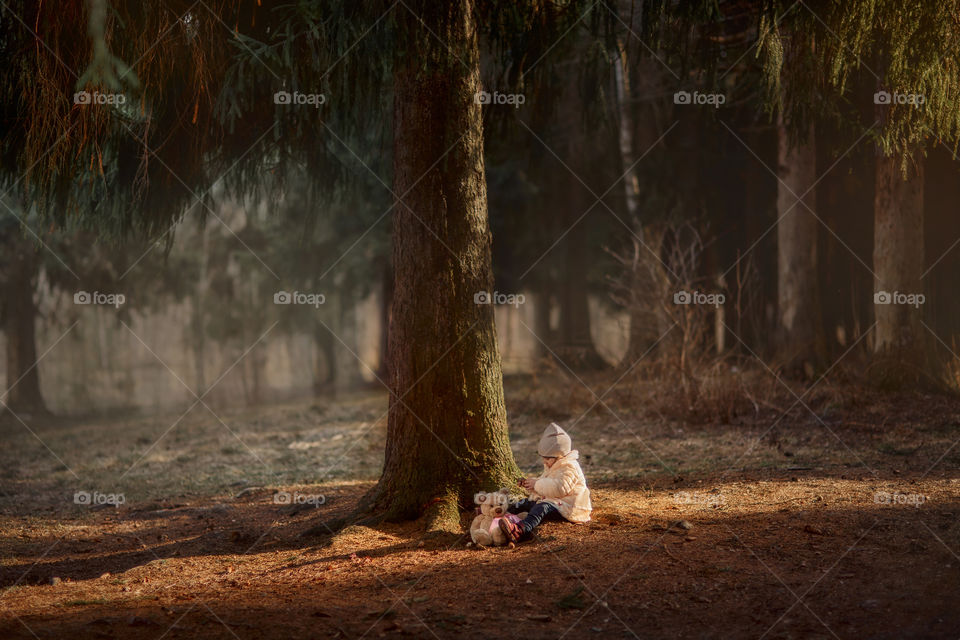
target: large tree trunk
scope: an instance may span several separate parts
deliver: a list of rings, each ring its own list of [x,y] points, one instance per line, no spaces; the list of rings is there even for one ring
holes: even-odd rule
[[[779,345],[781,356],[788,368],[803,370],[809,375],[824,361],[825,342],[822,328],[818,280],[817,248],[818,222],[813,213],[815,209],[816,154],[814,131],[811,125],[804,139],[792,139],[781,114],[778,120],[778,170],[780,178],[777,197],[778,283],[778,311]]]
[[[876,329],[874,339],[874,352],[883,356],[873,369],[878,381],[890,387],[916,384],[929,375],[925,368],[929,363],[924,330],[921,325],[922,305],[908,303],[896,295],[923,294],[922,279],[924,252],[924,236],[923,160],[917,155],[915,164],[909,166],[906,180],[902,175],[898,158],[877,156],[876,168],[874,245],[873,260],[875,276],[875,305]]]
[[[9,409],[18,414],[35,413],[48,413],[41,394],[37,358],[35,327],[36,306],[33,299],[36,265],[32,256],[24,257],[17,256],[14,261],[3,291],[4,299],[6,347],[6,372],[8,393],[3,400]]]
[[[481,106],[475,99],[480,85],[474,0],[452,3],[418,0],[397,13],[398,42],[394,82],[394,192],[407,195],[394,208],[393,242],[394,294],[388,341],[391,390],[384,469],[378,484],[364,502],[375,519],[412,519],[426,513],[431,528],[460,530],[458,504],[471,505],[475,490],[514,485],[519,473],[509,446],[493,305],[474,303],[477,291],[492,291],[491,245],[484,170]]]

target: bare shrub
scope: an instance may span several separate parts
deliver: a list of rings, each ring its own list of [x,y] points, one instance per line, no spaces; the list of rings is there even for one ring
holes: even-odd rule
[[[737,262],[729,285],[722,277],[703,273],[703,257],[710,244],[703,231],[690,223],[680,224],[663,223],[646,227],[642,238],[634,236],[619,250],[607,249],[620,269],[609,277],[613,301],[628,311],[631,321],[630,345],[620,369],[633,386],[639,401],[660,417],[693,422],[729,422],[740,416],[778,408],[790,391],[779,381],[776,374],[757,361],[738,336],[743,329],[759,337],[757,298],[759,275],[751,258]]]

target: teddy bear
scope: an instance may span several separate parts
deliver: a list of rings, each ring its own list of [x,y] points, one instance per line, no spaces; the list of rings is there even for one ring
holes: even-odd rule
[[[510,500],[510,493],[508,488],[502,488],[496,492],[480,492],[475,495],[475,502],[479,507],[480,513],[473,520],[470,527],[470,533],[472,541],[479,546],[504,546],[508,541],[499,526],[499,520],[504,517],[512,519],[517,524],[526,516],[526,512],[518,514],[509,514],[507,510]]]

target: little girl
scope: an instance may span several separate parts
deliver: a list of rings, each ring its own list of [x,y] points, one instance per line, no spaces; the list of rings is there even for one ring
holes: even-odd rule
[[[530,497],[508,508],[509,513],[530,512],[518,525],[507,518],[500,519],[499,526],[509,541],[516,541],[528,538],[533,530],[545,519],[556,519],[560,517],[575,523],[589,522],[592,509],[590,495],[582,469],[577,461],[579,457],[578,451],[572,449],[571,437],[558,424],[552,423],[545,429],[538,446],[538,452],[544,462],[544,470],[538,479],[524,478],[518,482],[528,493]]]

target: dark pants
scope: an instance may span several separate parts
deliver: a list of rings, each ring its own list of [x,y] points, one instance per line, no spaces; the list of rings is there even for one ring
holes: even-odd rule
[[[523,531],[521,539],[527,538],[535,528],[541,524],[544,520],[551,520],[562,519],[559,509],[551,503],[544,501],[536,502],[526,499],[508,507],[508,512],[516,514],[525,511],[529,514],[521,521],[520,526]]]

